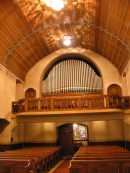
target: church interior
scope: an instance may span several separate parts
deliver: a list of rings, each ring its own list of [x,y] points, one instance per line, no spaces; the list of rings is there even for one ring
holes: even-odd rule
[[[101,150],[103,153],[105,149],[112,151],[117,150],[123,153],[130,150],[130,0],[5,0],[0,2],[0,98],[1,102],[0,107],[0,160],[1,164],[4,157],[1,153],[8,151],[11,155],[12,150],[23,148],[24,152],[33,152],[26,150],[26,147],[35,147],[37,154],[44,153],[44,147],[49,152],[56,148],[56,154],[48,164],[54,165],[51,163],[58,161],[61,156],[73,156],[76,152],[80,151],[80,153],[87,152]],[[70,173],[80,173],[79,167],[74,170],[70,168]],[[46,173],[48,169],[40,170],[35,170],[34,173]],[[126,173],[130,172],[130,160],[126,169]],[[6,173],[10,171],[13,167],[9,166],[6,169]],[[71,166],[75,166],[75,162],[72,159]],[[102,145],[105,148],[97,148]],[[114,166],[111,170],[117,170]],[[84,161],[85,166],[89,163]],[[88,151],[84,150],[88,146]],[[92,165],[97,165],[94,161]],[[97,168],[93,168],[92,173]],[[123,160],[121,164],[125,164]],[[103,173],[105,168],[102,168]]]

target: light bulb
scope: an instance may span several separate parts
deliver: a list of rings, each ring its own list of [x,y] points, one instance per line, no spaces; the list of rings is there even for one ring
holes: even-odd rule
[[[41,0],[42,3],[44,1],[47,6],[52,8],[57,11],[60,11],[63,7],[64,9],[64,1],[62,0]]]
[[[69,35],[65,35],[63,39],[63,44],[66,46],[70,46],[71,44],[71,37]]]
[[[67,39],[65,39],[64,41],[63,39],[63,44],[66,46],[70,46],[71,44],[71,40]]]
[[[52,0],[51,2],[51,6],[54,10],[59,11],[63,8],[64,8],[64,1],[62,0]]]

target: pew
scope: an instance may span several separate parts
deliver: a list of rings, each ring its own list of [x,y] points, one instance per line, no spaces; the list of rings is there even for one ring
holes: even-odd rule
[[[98,156],[80,156],[72,157],[72,160],[96,160],[94,159],[98,160],[102,160],[105,159],[103,160],[107,159],[111,160],[112,159],[119,159],[117,160],[122,159],[130,159],[130,155],[122,155],[124,156],[118,155],[112,155],[114,156],[110,155],[102,155]]]
[[[4,158],[5,159],[1,158],[0,161],[0,173],[37,173],[33,171],[35,170],[32,169],[33,165],[32,161],[29,159],[16,159],[10,158],[12,159]]]
[[[31,148],[33,147],[23,148],[18,150],[17,149],[15,153],[26,153],[27,156],[27,154],[31,154],[35,155],[38,154],[43,156],[44,158],[44,164],[47,164],[48,169],[51,169],[56,163],[62,159],[61,154],[62,156],[62,149],[63,147],[58,146],[54,146],[52,147],[39,147]],[[13,152],[14,154],[14,151],[9,151],[7,152],[8,154]]]
[[[21,154],[17,153],[19,154],[13,153],[15,154],[8,154],[4,153],[6,154],[0,154],[0,160],[4,159],[13,160],[11,159],[16,160],[18,159],[20,163],[20,160],[23,161],[21,160],[26,159],[30,160],[31,164],[31,166],[30,166],[32,171],[35,172],[42,172],[43,170],[43,165],[44,167],[43,162],[43,158],[39,155],[35,156],[37,155],[25,155],[25,153]]]
[[[23,160],[24,159],[29,159],[32,164],[31,165],[31,169],[33,173],[45,173],[49,171],[59,160],[60,158],[61,160],[62,147],[58,146],[59,147],[54,146],[54,147],[34,147],[23,148],[15,150],[6,151],[4,152],[0,152],[0,159],[17,160],[19,159],[19,162]]]
[[[69,167],[70,173],[129,173],[130,171],[130,159],[124,159],[116,160],[118,159],[113,159],[111,160],[108,159],[104,160],[70,160],[70,169]]]
[[[70,165],[69,170],[70,168],[70,173],[89,173],[87,172],[96,173],[129,173],[130,171],[130,152],[127,150],[123,148],[115,146],[97,146],[91,147],[93,146],[89,146],[85,147],[81,147],[74,155],[70,161]]]

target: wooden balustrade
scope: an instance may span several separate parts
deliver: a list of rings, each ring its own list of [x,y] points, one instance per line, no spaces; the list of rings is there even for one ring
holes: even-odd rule
[[[53,95],[43,96],[42,98],[38,98],[22,99],[21,100],[12,102],[12,112],[14,113],[30,111],[49,111],[64,110],[89,109],[104,109],[108,108],[111,109],[115,108],[122,109],[126,109],[130,108],[130,97],[120,97],[114,96],[96,95],[78,94],[68,95],[63,94],[61,95]]]

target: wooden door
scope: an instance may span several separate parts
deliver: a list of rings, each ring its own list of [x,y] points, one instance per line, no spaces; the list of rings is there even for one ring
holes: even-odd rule
[[[58,129],[58,141],[59,145],[64,147],[63,152],[64,155],[72,155],[73,153],[73,131],[72,124],[67,124],[60,126]]]

